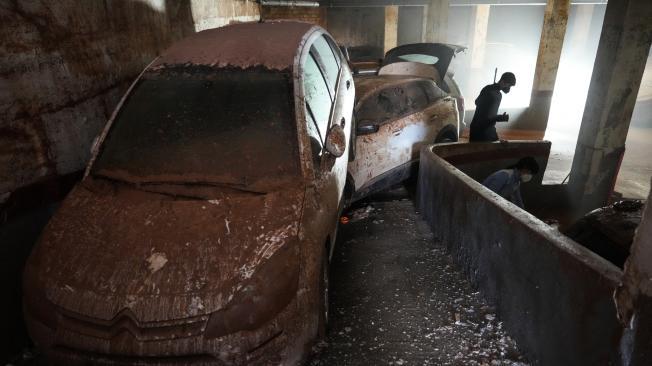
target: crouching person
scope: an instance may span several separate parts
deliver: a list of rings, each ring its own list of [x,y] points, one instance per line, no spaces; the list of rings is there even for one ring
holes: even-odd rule
[[[495,172],[485,179],[482,184],[509,201],[524,209],[520,188],[521,182],[528,182],[532,179],[533,175],[537,174],[539,170],[539,165],[533,157],[526,157],[521,159],[514,165],[502,170]]]

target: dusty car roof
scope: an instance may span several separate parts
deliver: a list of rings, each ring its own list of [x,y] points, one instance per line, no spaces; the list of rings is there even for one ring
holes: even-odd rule
[[[170,66],[189,65],[209,66],[218,68],[227,67],[247,68],[260,66],[274,70],[283,70],[292,68],[297,49],[301,43],[303,36],[316,26],[308,23],[292,21],[274,21],[259,23],[245,23],[230,25],[224,27],[201,31],[175,43],[162,54],[151,67],[157,69]]]
[[[366,76],[355,78],[356,100],[359,100],[368,94],[378,89],[393,85],[399,85],[421,80],[431,80],[417,77],[408,77],[397,75],[376,75],[372,76]]]

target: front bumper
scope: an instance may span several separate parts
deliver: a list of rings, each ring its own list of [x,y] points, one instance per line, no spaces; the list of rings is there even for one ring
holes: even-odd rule
[[[202,328],[197,332],[190,332],[180,326],[177,334],[167,326],[165,339],[156,339],[144,336],[132,324],[108,337],[88,335],[87,331],[80,333],[78,327],[71,326],[64,321],[60,321],[55,331],[26,313],[26,322],[31,336],[47,357],[49,362],[54,365],[189,365],[256,365],[279,364],[286,360],[295,358],[293,353],[306,346],[300,343],[311,337],[305,337],[310,331],[305,313],[299,311],[296,296],[279,315],[254,331],[242,331],[214,339],[205,339]]]

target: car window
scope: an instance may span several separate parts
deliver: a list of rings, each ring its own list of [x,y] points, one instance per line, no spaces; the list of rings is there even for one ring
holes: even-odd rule
[[[398,56],[399,59],[410,62],[414,62],[426,64],[431,65],[433,65],[437,63],[439,59],[438,57],[430,55],[418,54],[408,54],[404,55]]]
[[[372,124],[382,124],[424,110],[432,103],[447,95],[435,83],[429,80],[421,80],[406,84],[391,86],[373,94],[361,102],[356,111],[357,120],[359,125]]]
[[[304,84],[305,98],[307,106],[307,114],[311,114],[313,118],[323,142],[323,138],[326,136],[332,104],[331,98],[324,78],[317,63],[312,55],[309,55],[305,65]]]
[[[313,44],[311,48],[311,52],[317,59],[321,67],[327,83],[329,91],[333,96],[337,84],[339,69],[339,65],[336,59],[336,57],[331,47],[323,36],[320,36]]]
[[[307,129],[310,141],[311,148],[311,152],[313,164],[317,168],[320,164],[321,155],[323,148],[323,140],[317,127],[317,125],[312,116],[309,110],[306,114]]]
[[[435,82],[428,80],[420,81],[418,82],[420,87],[426,95],[429,104],[447,96],[448,93],[441,89]]]
[[[344,57],[342,50],[341,50],[339,45],[331,38],[324,36],[327,42],[330,46],[335,56],[338,66],[340,66]]]
[[[378,92],[376,92],[362,102],[356,112],[357,120],[360,125],[371,124],[383,124],[406,114],[408,106],[405,90],[400,86],[390,86]]]
[[[285,73],[266,71],[241,71],[225,70],[209,71],[187,67],[177,71],[164,71],[145,75],[125,102],[102,146],[94,171],[111,171],[124,172],[137,181],[154,181],[162,179],[170,181],[199,181],[216,183],[263,184],[271,178],[281,178],[300,174],[298,144],[292,106],[293,97],[291,76]]]

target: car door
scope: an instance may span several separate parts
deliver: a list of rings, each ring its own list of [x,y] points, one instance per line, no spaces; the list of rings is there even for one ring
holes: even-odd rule
[[[349,149],[346,149],[344,155],[335,159],[331,156],[324,154],[324,146],[330,129],[336,124],[341,126],[345,132],[347,148],[351,137],[352,117],[355,92],[351,73],[335,43],[324,33],[315,39],[310,48],[310,53],[306,61],[305,68],[306,72],[305,81],[307,115],[313,124],[313,129],[319,132],[321,146],[315,145],[315,149],[321,149],[320,157],[315,156],[313,148],[313,160],[319,164],[320,173],[333,175],[337,186],[337,202],[341,201],[346,180]]]
[[[451,120],[450,113],[456,114],[454,102],[430,80],[411,80],[406,82],[392,84],[372,94],[364,100],[360,101],[356,110],[358,121],[358,134],[355,160],[350,168],[356,187],[355,200],[405,180],[410,176],[412,166],[418,159],[421,146],[435,141],[444,124]],[[448,105],[452,101],[454,105]]]
[[[345,187],[352,125],[351,120],[354,102],[354,88],[351,74],[339,51],[334,51],[330,38],[321,33],[310,37],[306,43],[308,51],[302,54],[300,67],[301,71],[299,82],[302,88],[303,106],[306,126],[310,141],[310,152],[312,156],[312,183],[307,186],[302,223],[302,231],[309,242],[318,245],[323,245],[323,240],[327,238],[327,257],[332,256],[339,213],[343,206],[343,192]],[[329,130],[336,124],[343,126],[346,148],[343,155],[337,158],[326,152],[325,145]],[[322,252],[306,250],[312,255]]]

